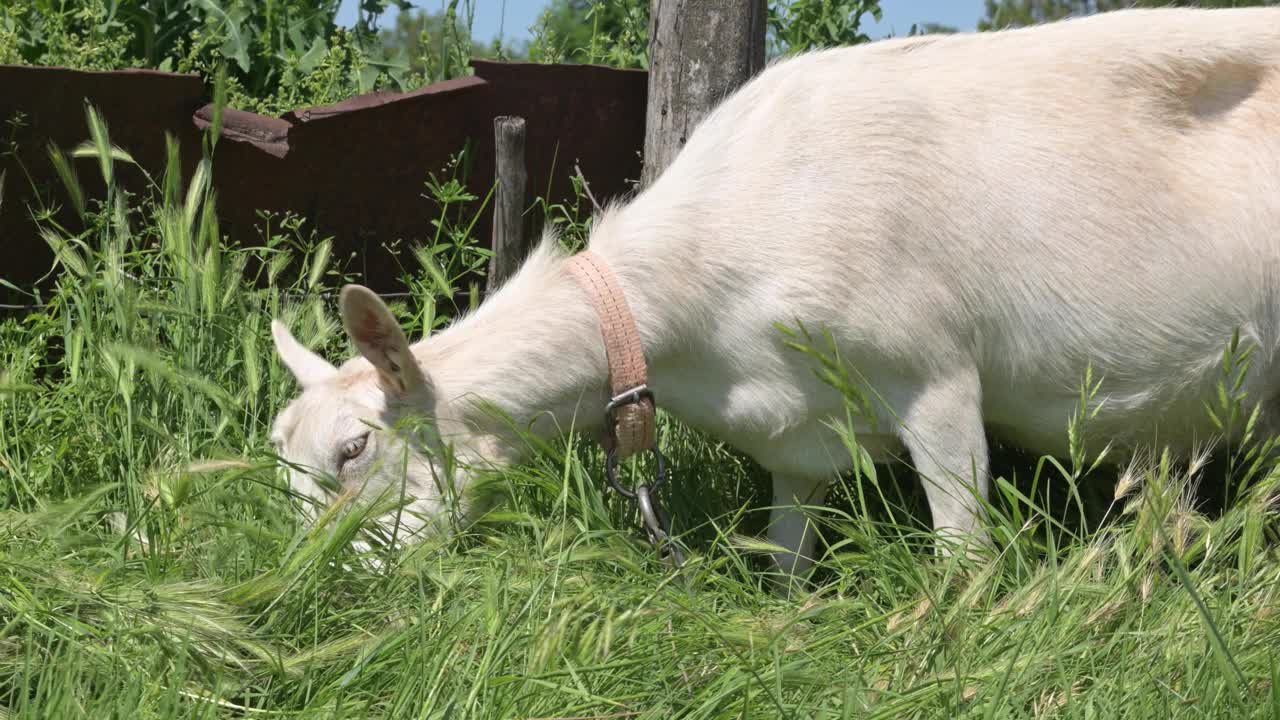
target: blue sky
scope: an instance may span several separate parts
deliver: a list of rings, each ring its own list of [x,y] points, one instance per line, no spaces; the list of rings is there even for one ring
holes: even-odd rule
[[[973,30],[983,11],[983,0],[882,0],[883,19],[878,23],[873,23],[865,30],[873,39],[892,33],[904,35],[913,23],[938,22],[964,30]],[[529,37],[529,30],[547,4],[547,0],[475,0],[476,11],[473,29],[474,38],[486,42],[498,36],[500,31],[505,40],[518,42]],[[354,22],[358,0],[344,0],[338,18],[340,24],[349,25]],[[446,0],[413,0],[414,7],[438,11],[447,4]],[[385,25],[392,19],[388,16],[383,19]]]

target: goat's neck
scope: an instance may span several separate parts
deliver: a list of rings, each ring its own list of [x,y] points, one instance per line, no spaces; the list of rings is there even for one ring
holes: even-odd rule
[[[472,423],[492,424],[492,420],[482,420],[467,399],[483,399],[512,418],[517,424],[545,437],[573,428],[590,434],[599,430],[608,393],[608,368],[599,319],[589,297],[567,270],[564,259],[539,250],[515,277],[473,314],[433,338],[415,346],[415,352],[436,390],[438,408],[449,408],[448,413]],[[654,298],[634,280],[635,273],[626,267],[613,267],[633,312],[651,369],[664,350],[658,347],[663,319],[653,306]]]
[[[571,428],[592,434],[602,428],[604,404],[608,399],[608,368],[600,320],[588,295],[564,265],[564,258],[546,250],[535,251],[518,274],[471,315],[414,349],[438,393],[438,406],[449,407],[449,414],[464,415],[472,423],[482,423],[473,411],[460,410],[469,398],[483,398],[524,427],[546,438]],[[610,265],[627,298],[649,362],[650,381],[660,372],[674,320],[657,283],[640,282],[649,270],[628,265],[628,255],[609,252],[607,246],[597,253]]]

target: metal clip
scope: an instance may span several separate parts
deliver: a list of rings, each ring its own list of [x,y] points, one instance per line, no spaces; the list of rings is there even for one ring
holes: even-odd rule
[[[618,481],[617,474],[618,459],[615,451],[611,448],[606,455],[606,476],[611,487],[624,497],[637,501],[649,540],[658,550],[662,559],[678,568],[684,564],[684,556],[669,536],[669,526],[665,515],[653,494],[667,479],[666,459],[656,447],[650,448],[657,465],[655,482],[651,484],[640,484],[633,490],[627,488]]]
[[[637,501],[649,541],[658,549],[661,560],[678,568],[684,564],[684,555],[670,538],[667,517],[652,494],[667,480],[666,459],[656,445],[649,449],[656,461],[656,478],[652,484],[640,484],[633,490],[625,487],[618,481],[617,472],[619,460],[615,442],[608,447],[606,454],[606,477],[610,486],[625,498]],[[645,385],[640,385],[610,398],[605,409],[605,425],[612,440],[616,441],[615,430],[616,423],[615,414],[618,408],[647,400],[656,407],[653,392]]]
[[[658,549],[660,558],[677,569],[684,565],[684,555],[669,536],[665,515],[652,497],[650,489],[647,485],[641,485],[636,488],[636,497],[650,542]]]

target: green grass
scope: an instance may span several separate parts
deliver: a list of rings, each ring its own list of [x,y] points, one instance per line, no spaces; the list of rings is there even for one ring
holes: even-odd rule
[[[1280,565],[1274,556],[1280,476],[1259,459],[1270,443],[1253,437],[1224,462],[1186,467],[1162,460],[1121,475],[1118,482],[1084,463],[1085,411],[1071,428],[1072,458],[1005,462],[993,501],[991,527],[998,548],[981,557],[934,558],[911,481],[870,466],[835,489],[834,507],[817,513],[827,550],[808,587],[778,588],[761,569],[767,484],[758,467],[665,417],[662,438],[678,472],[663,494],[691,556],[683,572],[671,574],[639,538],[632,509],[602,489],[600,451],[574,436],[541,446],[531,463],[484,481],[482,489],[500,500],[493,514],[451,539],[398,550],[377,546],[362,558],[349,545],[365,517],[340,507],[311,529],[300,521],[301,502],[282,485],[266,439],[271,417],[296,390],[271,349],[268,322],[280,314],[313,346],[336,358],[351,353],[334,320],[332,292],[344,279],[327,245],[286,222],[253,248],[221,245],[206,171],[185,188],[171,172],[156,180],[153,200],[111,192],[101,202],[85,201],[85,234],[45,224],[60,261],[58,285],[41,308],[0,322],[0,717],[243,718],[447,718],[1280,717]],[[473,264],[460,245],[447,252],[423,253],[414,296],[396,306],[412,332],[433,326],[467,295],[448,286]],[[1240,359],[1227,353],[1221,404],[1211,409],[1225,423],[1250,422],[1235,391]],[[93,120],[95,143],[82,149],[108,178],[129,156],[112,151],[105,129]],[[1202,513],[1192,503],[1191,483],[1231,497],[1222,512]]]

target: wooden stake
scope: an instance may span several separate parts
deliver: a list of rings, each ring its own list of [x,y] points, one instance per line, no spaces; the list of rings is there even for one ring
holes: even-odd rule
[[[525,161],[525,142],[526,136],[525,119],[513,116],[501,116],[494,119],[496,174],[497,185],[494,198],[492,249],[494,254],[490,262],[486,292],[491,293],[499,288],[519,267],[530,249],[525,238],[523,215],[528,179]]]

